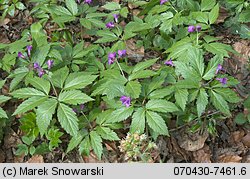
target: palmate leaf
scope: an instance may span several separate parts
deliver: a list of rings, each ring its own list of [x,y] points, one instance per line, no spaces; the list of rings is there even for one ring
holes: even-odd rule
[[[155,75],[158,74],[151,70],[140,70],[142,71],[138,71],[136,72],[131,74],[128,79],[130,81],[136,79],[143,78],[147,78]]]
[[[89,156],[89,155],[91,148],[90,137],[88,136],[87,135],[81,143],[80,142],[79,149],[80,153],[83,153],[85,155]]]
[[[208,96],[205,90],[206,89],[201,88],[203,89],[200,89],[199,94],[197,100],[197,104],[196,102],[197,106],[197,110],[198,116],[199,118],[205,110],[208,103]]]
[[[167,126],[165,122],[161,116],[155,112],[149,111],[147,111],[146,114],[147,123],[152,130],[157,133],[162,135],[166,135],[169,136],[169,134]]]
[[[187,90],[188,89],[176,89],[175,95],[176,103],[180,106],[183,111],[185,110],[186,105],[188,98],[188,94],[189,94]]]
[[[132,122],[130,127],[130,131],[131,133],[138,132],[139,134],[143,133],[145,128],[146,114],[146,110],[143,108],[138,108],[134,114],[133,114],[132,118]]]
[[[8,118],[8,117],[5,111],[0,107],[0,118]]]
[[[103,151],[102,140],[99,134],[95,131],[91,131],[90,134],[90,140],[91,146],[93,149],[99,160],[101,160],[102,152]]]
[[[126,86],[125,89],[126,93],[128,93],[130,97],[134,99],[138,98],[141,92],[141,84],[137,81],[129,81]]]
[[[34,96],[30,98],[21,103],[17,108],[13,115],[24,113],[28,111],[33,109],[41,104],[45,101],[46,101],[48,97],[47,96],[41,97],[43,96]]]
[[[27,79],[28,83],[29,83],[35,88],[44,92],[48,95],[48,94],[50,90],[50,85],[49,81],[46,80],[42,78],[36,77],[30,77]]]
[[[124,107],[117,109],[111,113],[110,119],[106,122],[113,123],[114,123],[122,121],[127,119],[133,112],[134,108],[132,107]]]
[[[201,3],[201,11],[206,11],[212,9],[216,3],[216,1],[214,0],[202,0]]]
[[[189,49],[187,55],[187,59],[190,61],[188,61],[193,67],[199,75],[201,77],[203,76],[204,70],[204,61],[202,53],[203,52],[199,49],[193,47]]]
[[[69,104],[77,105],[78,104],[86,103],[93,100],[92,98],[78,90],[71,90],[69,91],[65,91],[59,94],[58,100],[61,102],[63,102]]]
[[[76,0],[66,0],[66,6],[70,11],[72,14],[72,15],[76,15],[78,13],[78,9],[77,4],[75,1]]]
[[[65,83],[64,89],[67,90],[77,89],[81,89],[92,83],[97,77],[97,75],[87,75],[83,73],[77,72],[75,73],[71,73],[66,80]]]
[[[158,99],[153,99],[149,101],[148,102],[146,105],[146,109],[154,111],[166,113],[170,112],[174,112],[178,111],[178,109],[174,103],[164,100],[160,99],[156,100]]]
[[[158,59],[159,58],[155,59],[148,60],[144,62],[140,62],[135,65],[133,69],[132,73],[136,73],[135,72],[143,70],[153,65],[154,63],[155,65],[155,63]]]
[[[231,89],[229,88],[214,88],[216,89],[212,89],[217,93],[220,94],[225,100],[231,103],[237,103],[241,101],[240,97],[237,95],[238,94]]]
[[[185,63],[183,62],[175,61],[174,64],[176,67],[176,73],[179,74],[180,74],[186,79],[197,81],[200,81],[201,77],[199,73],[191,67]]]
[[[119,138],[116,133],[109,128],[107,127],[99,126],[95,128],[96,132],[104,139],[107,140],[116,141],[114,140],[119,140]]]
[[[212,103],[215,107],[217,109],[223,113],[229,116],[231,116],[229,109],[228,103],[226,101],[220,94],[218,94],[212,90],[211,89],[210,94]]]
[[[84,130],[83,130],[79,132],[77,136],[71,138],[71,139],[68,145],[66,152],[67,153],[71,151],[79,145],[84,137],[88,135],[88,132]]]
[[[174,91],[174,87],[172,86],[168,86],[161,89],[158,89],[150,93],[149,96],[150,99],[160,99],[165,97],[173,93]]]
[[[10,99],[12,99],[10,97],[2,95],[0,95],[0,104],[9,100]]]
[[[69,73],[69,70],[66,66],[54,72],[53,73],[52,78],[52,82],[54,85],[55,86],[59,88],[63,88],[64,83],[66,79],[67,78]]]
[[[16,98],[21,99],[23,99],[35,96],[47,96],[44,93],[33,88],[31,88],[27,87],[29,88],[22,88],[12,92],[11,95]]]
[[[209,14],[209,23],[211,24],[215,23],[219,15],[219,4],[216,4],[213,8]]]
[[[57,114],[58,119],[63,129],[68,133],[73,136],[77,136],[78,130],[79,130],[78,123],[78,119],[72,109],[66,105],[61,103],[59,103]]]
[[[52,116],[55,112],[55,110],[57,105],[57,101],[54,99],[49,99],[43,103],[42,104],[38,106],[36,113],[37,114],[36,121],[38,127],[41,135],[42,137],[45,133],[46,132],[51,120],[52,120]]]
[[[202,78],[206,80],[210,80],[211,79],[215,76],[216,70],[219,64],[221,64],[223,62],[223,58],[224,57],[220,56],[217,55],[213,57],[209,62],[204,75]]]

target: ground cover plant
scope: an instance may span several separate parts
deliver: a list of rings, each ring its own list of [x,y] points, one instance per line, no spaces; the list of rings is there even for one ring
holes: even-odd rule
[[[40,160],[50,162],[65,162],[64,158],[74,162],[116,162],[168,162],[192,161],[201,162],[249,162],[249,124],[250,120],[249,91],[250,87],[249,70],[249,36],[250,2],[229,0],[224,1],[208,0],[155,0],[145,1],[129,0],[125,1],[69,0],[30,0],[28,1],[0,1],[1,28],[3,32],[2,39],[9,40],[0,42],[0,89],[0,143],[2,147],[0,154],[11,149],[10,159],[6,158],[2,161],[15,161]],[[217,140],[225,142],[233,139],[238,151],[230,149],[228,153],[222,152],[217,157],[212,157],[212,145]],[[226,35],[246,42],[246,52],[225,41]],[[230,61],[240,61],[240,73],[244,78],[230,71],[236,69],[235,65],[230,67]],[[219,23],[221,10],[226,10],[227,16]],[[221,38],[218,29],[223,29]],[[72,160],[72,155],[76,156],[78,160]]]

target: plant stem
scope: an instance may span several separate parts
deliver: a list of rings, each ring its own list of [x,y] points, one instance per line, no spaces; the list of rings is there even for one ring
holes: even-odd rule
[[[123,77],[126,79],[126,78],[120,65],[118,61],[116,59],[116,62],[121,72]]]
[[[197,30],[196,37],[196,43],[198,47],[199,41],[199,34]]]
[[[56,90],[49,76],[48,78],[51,84],[53,91],[57,98],[58,95]]]
[[[82,112],[80,113],[84,116],[88,123],[92,131],[93,127],[90,122],[86,115]]]

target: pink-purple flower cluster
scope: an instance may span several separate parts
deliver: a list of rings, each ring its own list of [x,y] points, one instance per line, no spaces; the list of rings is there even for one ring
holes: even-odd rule
[[[202,28],[200,25],[195,26],[191,25],[188,27],[188,32],[191,33],[197,31],[195,32],[200,32]]]
[[[223,78],[216,78],[216,80],[220,82],[222,85],[226,85],[228,80],[229,79],[225,77]],[[221,64],[218,64],[215,74],[218,74],[221,70],[222,72],[223,68]]]
[[[170,66],[172,66],[173,68],[174,65],[171,57],[170,59],[165,61],[164,64]]]
[[[122,50],[118,50],[117,54],[116,52],[110,53],[108,55],[108,64],[110,65],[114,63],[118,52],[118,58],[122,58],[126,56],[126,50],[124,49]]]
[[[169,1],[167,0],[160,0],[160,5],[162,5],[167,2]]]
[[[38,62],[35,62],[33,65],[33,67],[36,71],[37,72],[39,77],[41,78],[45,73],[45,70],[40,66]],[[51,69],[54,63],[54,61],[53,60],[49,60],[46,62],[48,66],[48,69]]]
[[[28,45],[26,48],[27,50],[27,54],[29,58],[31,56],[32,46],[32,45]],[[25,59],[26,57],[20,52],[18,52],[18,58],[20,58]]]
[[[116,23],[118,23],[119,15],[120,14],[113,14],[114,20],[114,21],[113,23],[112,21],[107,23],[106,26],[106,28],[110,29],[115,27],[115,26],[114,22]]]
[[[131,98],[127,96],[122,96],[121,95],[120,100],[124,106],[125,105],[127,107],[129,107],[131,104]]]

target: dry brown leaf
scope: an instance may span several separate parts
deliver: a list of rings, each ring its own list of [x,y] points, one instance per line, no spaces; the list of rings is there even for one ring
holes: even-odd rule
[[[221,23],[223,23],[225,20],[229,15],[226,9],[222,7],[220,7],[218,19],[216,20],[216,24]]]
[[[237,155],[233,155],[221,154],[223,155],[219,156],[218,161],[220,163],[240,163],[242,159],[243,158]]]
[[[250,133],[247,134],[247,135],[242,138],[242,140],[243,144],[249,148],[250,148]]]
[[[11,129],[10,129],[6,136],[4,138],[4,145],[5,149],[13,148],[17,147],[18,144],[22,144],[22,142],[19,136]]]
[[[94,153],[92,151],[89,156],[83,156],[83,161],[84,159],[85,163],[104,163],[104,161],[100,160],[98,160],[98,159]]]
[[[203,148],[197,151],[193,152],[193,157],[194,155],[195,162],[202,163],[211,163],[211,158],[210,160],[211,156],[211,152],[209,148],[209,146],[205,145]]]
[[[236,42],[233,46],[234,50],[241,54],[242,56],[233,55],[235,59],[236,58],[239,62],[239,63],[242,67],[243,64],[243,66],[248,63],[248,59],[250,58],[250,50],[249,45],[250,47],[250,42],[247,40],[242,40],[238,42]]]
[[[144,48],[143,46],[139,48],[137,47],[136,46],[135,40],[133,39],[128,40],[126,41],[127,53],[128,58],[135,60],[137,62],[142,60],[144,56]]]
[[[241,131],[236,131],[231,133],[232,138],[234,142],[240,142],[243,137],[244,137],[245,133],[243,130],[239,130]]]
[[[178,145],[179,143],[180,147],[188,151],[196,151],[202,148],[203,148],[205,142],[209,135],[208,132],[203,132],[203,134],[201,134],[198,132],[195,133],[181,132],[180,135],[178,135],[176,136],[178,140]]]
[[[31,157],[26,163],[44,163],[44,160],[42,155],[35,155]]]
[[[3,163],[4,162],[6,157],[5,156],[5,152],[4,154],[3,150],[0,149],[0,163]]]

